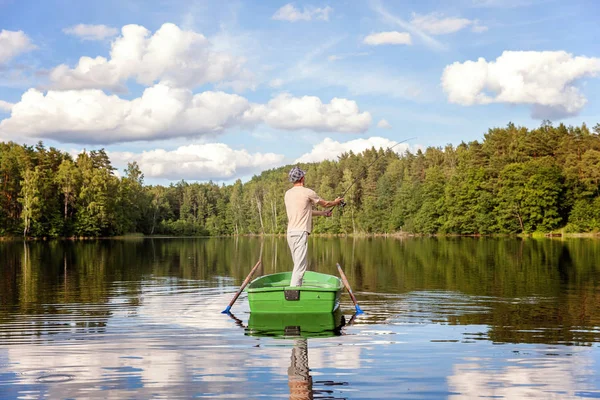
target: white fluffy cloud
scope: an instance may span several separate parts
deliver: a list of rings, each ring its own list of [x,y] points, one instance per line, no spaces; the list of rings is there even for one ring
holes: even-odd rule
[[[252,86],[250,73],[244,68],[245,59],[227,54],[211,51],[211,44],[202,34],[191,31],[185,31],[170,23],[165,23],[153,34],[143,26],[135,25],[127,25],[122,28],[120,36],[112,42],[109,60],[104,57],[81,57],[76,67],[72,68],[64,64],[58,66],[50,72],[51,88],[65,90],[76,89],[101,89],[124,90],[123,83],[133,77],[139,84],[150,85],[158,81],[166,81],[175,86],[192,88],[207,83],[220,83],[235,82],[237,88],[242,89],[241,81],[247,82],[247,87]]]
[[[193,136],[211,132],[219,132],[230,126],[238,124],[251,104],[241,96],[219,92],[205,92],[194,95],[187,89],[172,88],[163,84],[158,84],[145,90],[142,96],[131,101],[122,99],[114,95],[108,95],[97,89],[62,91],[49,91],[45,94],[35,89],[30,89],[23,95],[21,101],[13,106],[11,117],[0,122],[0,132],[5,134],[33,136],[53,139],[64,142],[93,143],[108,143],[159,139],[167,137]]]
[[[482,57],[476,61],[456,62],[446,67],[441,78],[442,85],[450,102],[465,105],[497,103],[528,104],[533,105],[532,116],[539,119],[563,117],[576,114],[583,108],[587,101],[576,85],[577,79],[600,74],[600,58],[577,56],[561,51],[506,51],[494,61],[487,61]]]
[[[210,91],[194,94],[188,89],[174,88],[162,82],[146,89],[140,98],[126,100],[96,89],[41,92],[35,89],[28,90],[22,97],[21,101],[12,106],[11,117],[0,121],[0,134],[7,136],[20,136],[48,138],[63,142],[84,143],[111,143],[181,137],[196,137],[207,134],[215,134],[235,126],[249,126],[264,123],[273,128],[288,130],[308,129],[316,131],[361,132],[367,129],[372,117],[368,112],[360,112],[356,103],[350,100],[334,98],[330,103],[322,103],[319,98],[307,96],[298,98],[285,94],[276,97],[266,104],[254,104],[239,95]]]
[[[377,123],[377,127],[379,128],[386,129],[391,129],[392,127],[392,126],[387,120],[383,119],[382,119]]]
[[[298,158],[294,163],[307,162],[319,162],[325,160],[337,160],[338,156],[346,152],[352,151],[356,154],[373,147],[377,149],[381,148],[385,149],[395,145],[395,142],[385,138],[379,137],[372,137],[365,139],[358,139],[345,142],[339,142],[327,137],[321,142],[315,145],[311,151]],[[405,142],[394,147],[393,151],[399,153],[403,153],[410,147]]]
[[[368,45],[382,45],[393,44],[395,45],[400,44],[411,45],[412,43],[410,34],[406,32],[390,31],[392,32],[384,32],[374,33],[369,35],[364,38],[363,42]]]
[[[292,3],[288,3],[276,11],[272,17],[273,20],[281,20],[293,22],[302,21],[309,21],[313,19],[328,21],[329,19],[329,14],[334,10],[328,6],[322,8],[310,7],[304,7],[303,11],[296,8]]]
[[[100,41],[117,35],[119,31],[115,28],[104,25],[97,25],[80,24],[63,29],[63,32],[66,34],[75,36],[79,37],[83,40],[96,40]]]
[[[367,112],[360,112],[356,102],[341,98],[333,98],[329,104],[324,104],[318,97],[312,96],[294,97],[284,92],[263,105],[254,105],[246,115],[250,121],[263,121],[273,128],[289,130],[306,129],[322,132],[336,131],[341,132],[363,132],[367,130],[371,122],[371,115]]]
[[[16,31],[0,30],[0,65],[7,62],[18,55],[32,50],[36,48],[32,43],[29,37],[22,31]]]
[[[14,104],[1,100],[0,101],[0,111],[9,112],[10,112]]]
[[[141,153],[121,152],[110,152],[109,155],[113,163],[124,165],[128,162],[137,161],[141,169],[147,177],[175,180],[181,179],[192,180],[226,180],[245,176],[278,166],[282,163],[284,156],[279,154],[269,153],[257,153],[251,154],[246,150],[235,150],[222,143],[211,143],[209,144],[195,144],[183,146],[171,151],[160,149],[145,151]]]
[[[464,18],[452,17],[446,17],[441,13],[433,13],[425,15],[421,15],[414,13],[412,15],[411,24],[425,32],[434,35],[442,35],[456,32],[470,26],[474,32],[483,32],[487,30],[487,27],[482,25],[476,20],[472,20]]]

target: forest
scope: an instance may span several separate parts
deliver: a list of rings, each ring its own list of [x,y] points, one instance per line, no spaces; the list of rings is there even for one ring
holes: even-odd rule
[[[505,127],[489,129],[482,140],[397,154],[390,150],[371,148],[359,154],[344,153],[335,160],[299,165],[307,171],[306,186],[312,188],[323,198],[331,200],[345,192],[346,206],[342,209],[336,207],[331,218],[315,218],[313,232],[327,234],[456,234],[467,235],[547,233],[552,232],[596,232],[600,230],[600,123],[591,130],[586,126],[554,126],[546,120],[536,130],[509,124]],[[0,237],[105,237],[136,233],[148,235],[206,236],[285,233],[287,220],[283,199],[285,191],[291,187],[286,177],[291,165],[265,171],[246,182],[239,180],[230,185],[179,181],[166,186],[145,184],[143,172],[134,161],[118,176],[106,152],[102,150],[84,151],[75,159],[67,153],[40,143],[34,146],[22,145],[12,142],[0,142]]]

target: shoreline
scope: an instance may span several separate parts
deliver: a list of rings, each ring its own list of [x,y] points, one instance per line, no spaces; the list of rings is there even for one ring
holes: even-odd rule
[[[539,239],[544,238],[555,239],[578,238],[600,238],[600,232],[587,232],[573,233],[552,232],[548,233],[514,234],[425,234],[403,233],[375,233],[371,234],[365,233],[344,234],[314,233],[309,236],[315,237],[323,237],[327,238],[340,237],[373,238],[377,237],[402,239],[407,238],[497,238],[503,237],[508,238],[528,238]],[[69,241],[110,240],[133,240],[156,239],[200,239],[223,238],[248,237],[286,237],[286,233],[279,233],[277,234],[253,234],[231,235],[209,236],[182,236],[160,235],[150,235],[136,234],[112,236],[88,237],[36,237],[0,236],[0,242],[9,241],[52,241],[56,240]]]

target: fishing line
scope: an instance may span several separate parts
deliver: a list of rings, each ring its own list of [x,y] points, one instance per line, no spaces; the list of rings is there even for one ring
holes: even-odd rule
[[[341,196],[337,196],[343,198],[345,195],[354,185],[359,179],[363,177],[363,176],[368,170],[380,157],[381,153],[380,153],[378,154],[377,154],[374,160],[366,167],[364,172],[360,174],[357,178],[355,178],[351,185],[343,192]],[[395,147],[402,143],[404,143],[410,140],[416,139],[416,137],[412,137],[396,143],[393,146],[386,148],[384,154],[391,150]],[[347,202],[343,201],[339,203],[341,209],[346,206],[346,203]],[[337,206],[334,206],[329,210],[332,211]]]

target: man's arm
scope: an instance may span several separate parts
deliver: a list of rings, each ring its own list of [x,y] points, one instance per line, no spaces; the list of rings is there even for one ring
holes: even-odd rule
[[[329,201],[321,199],[320,198],[317,204],[323,207],[331,207],[339,205],[344,199],[340,197],[338,197],[333,201]]]
[[[320,211],[316,210],[312,210],[312,216],[323,216],[330,217],[332,213],[331,212],[330,210]]]

